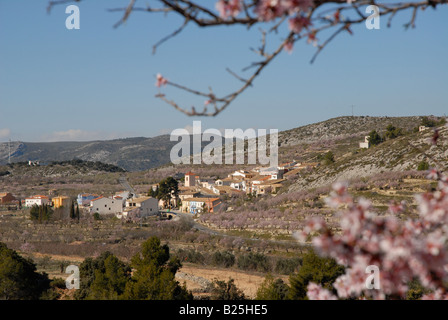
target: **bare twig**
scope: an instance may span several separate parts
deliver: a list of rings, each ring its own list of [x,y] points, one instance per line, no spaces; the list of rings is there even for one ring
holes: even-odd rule
[[[334,29],[330,36],[319,45],[311,60],[313,64],[319,54],[344,30],[351,32],[350,26],[364,23],[368,17],[363,12],[368,5],[377,5],[381,17],[389,16],[387,26],[391,25],[392,20],[398,12],[412,10],[411,20],[404,26],[415,28],[418,9],[425,9],[430,6],[434,8],[447,2],[447,0],[419,0],[404,2],[403,1],[380,3],[374,0],[359,0],[351,2],[344,0],[314,0],[312,8],[304,14],[299,12],[304,17],[313,25],[309,29],[307,25],[299,35],[289,30],[286,39],[271,53],[266,50],[266,40],[267,33],[261,29],[261,46],[257,49],[250,49],[262,57],[261,61],[253,62],[242,71],[254,69],[251,75],[245,79],[227,68],[226,70],[238,80],[243,83],[240,88],[223,97],[216,97],[212,91],[206,92],[191,89],[167,80],[168,85],[195,95],[207,98],[203,111],[198,112],[194,106],[186,110],[174,101],[170,100],[161,92],[155,96],[172,106],[177,110],[189,116],[215,116],[223,111],[241,94],[249,87],[253,85],[254,81],[260,74],[280,53],[287,46],[290,50],[295,42],[307,37],[314,42],[317,35],[326,30]],[[249,29],[255,25],[262,25],[268,23],[258,18],[256,9],[261,3],[257,0],[241,0],[241,11],[239,15],[224,18],[217,14],[214,9],[200,4],[195,0],[158,0],[160,7],[155,8],[151,7],[141,8],[135,7],[135,0],[131,0],[126,8],[111,9],[108,11],[124,11],[123,18],[113,26],[117,27],[127,21],[130,15],[134,11],[174,13],[184,18],[183,24],[177,29],[157,42],[153,47],[153,53],[163,43],[177,35],[191,23],[201,27],[226,26],[245,26]],[[267,30],[276,34],[280,32],[280,26],[286,21],[297,15],[297,11],[292,12],[286,12],[272,21],[273,25]],[[79,0],[57,0],[49,1],[48,9],[49,13],[53,5],[81,1]],[[207,105],[212,105],[215,110],[207,111]],[[250,10],[254,10],[254,15],[251,14]],[[213,5],[218,0],[212,0]]]

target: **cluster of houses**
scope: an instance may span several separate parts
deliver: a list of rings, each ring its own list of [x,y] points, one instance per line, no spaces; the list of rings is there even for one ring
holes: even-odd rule
[[[108,214],[113,214],[120,218],[126,217],[131,213],[139,217],[143,217],[158,214],[159,202],[157,199],[151,197],[131,195],[129,191],[122,191],[111,197],[106,197],[95,194],[89,194],[85,193],[79,194],[76,200],[78,206],[91,214],[97,213],[101,215]],[[45,195],[34,195],[23,200],[16,199],[11,193],[0,193],[0,205],[14,205],[22,207],[27,207],[47,205],[51,206],[56,209],[61,207],[70,208],[73,202],[72,198],[65,196],[56,196],[51,198]]]
[[[126,218],[131,214],[135,214],[140,217],[144,217],[158,214],[159,210],[159,201],[155,198],[147,196],[139,196],[132,194],[128,191],[121,191],[110,197],[100,196],[102,195],[83,193],[78,195],[77,202],[78,206],[86,208],[91,214],[97,213],[101,215],[108,214],[113,214],[120,218]]]
[[[56,196],[51,199],[45,195],[34,195],[23,200],[18,199],[10,193],[6,192],[0,192],[0,205],[7,206],[5,205],[12,206],[16,206],[17,208],[24,207],[31,207],[35,205],[41,206],[42,205],[49,205],[55,208],[65,207],[71,205],[71,198],[64,196]]]
[[[255,168],[249,171],[242,170],[238,170],[228,175],[226,178],[213,180],[207,179],[201,179],[200,176],[192,172],[187,172],[184,177],[184,185],[179,188],[180,191],[178,196],[181,202],[180,209],[184,212],[196,213],[205,212],[213,212],[218,209],[222,203],[220,196],[225,195],[230,195],[251,194],[256,196],[266,194],[275,193],[281,188],[288,175],[295,174],[307,167],[315,167],[319,163],[300,163],[294,161],[282,164],[277,167],[265,168]],[[177,205],[176,200],[173,198],[173,206]]]
[[[285,181],[287,176],[294,174],[307,167],[315,167],[319,163],[299,163],[292,161],[275,167],[267,168],[255,168],[249,171],[238,170],[221,179],[203,179],[191,171],[177,177],[177,179],[184,178],[184,183],[179,188],[179,194],[167,204],[171,207],[178,208],[183,212],[189,212],[193,214],[205,212],[215,212],[222,204],[222,195],[229,196],[251,194],[256,196],[277,192]],[[76,202],[79,207],[92,214],[96,213],[101,215],[112,214],[120,218],[127,218],[131,216],[145,217],[158,214],[160,209],[167,205],[163,201],[149,196],[137,195],[129,191],[120,191],[109,197],[97,194],[87,193],[78,194]],[[55,196],[51,198],[45,195],[35,195],[19,201],[10,193],[0,193],[0,205],[9,204],[16,204],[21,207],[31,207],[35,205],[49,205],[55,208],[72,207],[73,199],[67,196]],[[158,187],[154,184],[153,189]]]

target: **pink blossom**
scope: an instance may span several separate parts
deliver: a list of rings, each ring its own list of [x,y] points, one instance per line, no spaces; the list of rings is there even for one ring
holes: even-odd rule
[[[427,177],[428,179],[437,180],[439,177],[439,172],[436,170],[438,169],[432,168],[429,172]]]
[[[435,128],[434,133],[429,142],[433,145],[437,145],[437,141],[438,141],[440,134],[439,136],[439,132],[437,128],[436,130]]]
[[[401,201],[400,203],[393,202],[389,204],[389,211],[393,214],[395,215],[401,213],[405,210],[406,206],[406,202],[405,201]]]
[[[311,24],[311,23],[310,19],[302,16],[296,16],[296,17],[289,19],[289,29],[295,33],[298,34],[302,31],[303,28],[308,28]]]
[[[307,287],[307,295],[310,301],[311,300],[337,300],[337,297],[334,295],[328,290],[321,287],[320,285],[310,282]]]
[[[216,8],[223,19],[226,19],[230,17],[236,17],[241,11],[241,4],[240,0],[219,0],[216,4]]]
[[[436,290],[435,292],[428,294],[424,295],[422,298],[422,300],[448,300],[448,294],[443,292],[443,290]]]
[[[257,5],[255,9],[255,12],[260,20],[265,21],[269,21],[281,16],[287,13],[287,6],[285,6],[286,2],[283,0],[260,0]]]
[[[291,40],[289,40],[285,42],[284,47],[285,51],[289,52],[287,53],[292,53],[293,49],[294,42]]]
[[[340,12],[338,9],[333,15],[334,20],[334,24],[336,24],[340,22]]]
[[[316,31],[314,30],[312,31],[308,34],[307,44],[308,43],[314,45],[312,46],[317,46],[317,41],[318,39],[316,37]]]
[[[169,81],[160,74],[157,74],[157,77],[156,86],[159,87],[167,85],[168,82]]]
[[[448,279],[448,249],[447,245],[448,235],[448,184],[445,176],[438,171],[437,175],[439,182],[437,190],[416,196],[416,200],[418,205],[419,217],[402,221],[394,216],[379,216],[373,213],[369,202],[362,199],[356,202],[348,195],[347,186],[342,183],[334,184],[328,204],[335,204],[337,209],[342,203],[347,208],[338,213],[340,217],[340,230],[336,233],[326,225],[325,220],[313,218],[304,229],[300,239],[305,239],[307,233],[320,232],[313,239],[313,246],[322,255],[334,258],[339,263],[347,266],[345,274],[338,278],[334,285],[340,298],[357,297],[364,295],[377,299],[383,299],[388,295],[396,295],[404,297],[408,289],[407,283],[417,277],[423,286],[435,292],[425,296],[424,299],[447,299],[448,295],[443,285]],[[367,278],[365,270],[368,265],[377,265],[380,270],[380,277],[381,281],[380,290],[373,290],[366,288],[365,282]],[[391,211],[396,214],[404,209],[404,203],[391,205]],[[319,290],[311,285],[309,295],[314,298],[319,298]]]
[[[300,11],[306,12],[314,5],[314,1],[312,0],[286,0],[285,3],[286,8],[291,12],[295,12]]]

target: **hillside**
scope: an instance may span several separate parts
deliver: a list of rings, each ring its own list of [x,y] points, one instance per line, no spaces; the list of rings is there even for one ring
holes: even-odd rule
[[[11,142],[11,162],[19,162],[31,160],[37,160],[41,162],[62,161],[66,160],[79,159],[89,161],[99,161],[121,167],[129,171],[137,171],[157,167],[169,161],[169,155],[171,148],[176,142],[171,142],[168,135],[163,135],[152,138],[132,138],[103,141],[79,142],[53,142],[43,143]],[[8,143],[2,143],[0,146],[0,164],[4,164],[8,163]]]
[[[306,175],[302,175],[289,187],[291,191],[301,190],[325,186],[336,181],[347,181],[377,175],[386,172],[402,172],[412,170],[417,170],[419,163],[423,161],[427,162],[431,167],[437,167],[442,170],[448,170],[448,126],[440,126],[440,138],[437,146],[431,146],[428,142],[433,134],[433,130],[429,129],[423,132],[409,133],[397,138],[388,140],[376,146],[366,149],[359,149],[358,145],[359,139],[344,139],[336,141],[329,145],[322,146],[321,153],[331,150],[335,156],[335,162],[329,165],[324,165],[317,168],[312,172]],[[312,157],[316,153],[309,153]],[[382,133],[383,129],[378,131]]]
[[[419,116],[407,117],[381,117],[359,116],[353,117],[347,116],[329,119],[328,120],[284,131],[279,134],[279,144],[284,147],[288,146],[292,146],[303,143],[311,143],[321,141],[339,139],[345,139],[354,137],[359,138],[365,136],[372,130],[383,131],[388,124],[392,124],[396,127],[402,128],[408,131],[412,131],[421,121],[423,117]]]
[[[12,141],[11,146],[11,162],[18,162],[36,160],[45,163],[53,161],[63,161],[77,159],[88,161],[97,161],[118,166],[128,171],[141,171],[159,167],[170,163],[170,150],[177,142],[172,142],[169,135],[163,135],[151,138],[140,137],[102,141],[78,142],[57,142],[35,143]],[[372,130],[383,131],[389,123],[410,132],[421,122],[422,117],[378,117],[360,116],[358,117],[340,117],[284,131],[279,133],[280,161],[288,161],[292,158],[300,158],[303,154],[302,146],[314,147],[318,144],[330,146],[335,143],[348,143],[354,146]],[[0,165],[8,163],[9,149],[8,143],[0,143]],[[232,166],[218,166],[224,170]],[[203,142],[203,146],[209,143]],[[217,166],[213,166],[214,170]]]

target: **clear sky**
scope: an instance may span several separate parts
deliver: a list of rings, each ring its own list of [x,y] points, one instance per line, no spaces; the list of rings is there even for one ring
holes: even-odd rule
[[[181,25],[182,20],[175,16],[134,12],[127,23],[116,29],[112,27],[122,16],[122,12],[107,12],[108,8],[126,7],[128,0],[85,0],[79,4],[81,25],[80,30],[69,30],[64,26],[67,16],[64,5],[54,7],[50,15],[46,13],[47,0],[0,0],[0,140],[43,141],[87,140],[142,136],[149,137],[167,133],[174,129],[191,126],[194,120],[202,120],[204,128],[273,128],[284,130],[342,115],[351,115],[353,104],[355,115],[386,116],[427,115],[443,115],[448,112],[448,6],[419,13],[416,29],[404,30],[403,24],[409,20],[411,12],[399,14],[393,21],[391,29],[386,27],[387,18],[381,20],[381,30],[368,30],[364,25],[353,27],[354,35],[342,34],[323,51],[314,64],[309,64],[315,48],[305,43],[297,43],[292,55],[285,52],[264,71],[261,77],[223,113],[214,118],[187,117],[153,96],[159,91],[155,86],[155,77],[158,72],[173,81],[205,92],[210,85],[218,95],[229,93],[240,84],[225,71],[226,66],[237,72],[258,58],[248,49],[259,45],[260,37],[257,28],[251,31],[238,27],[225,27],[200,29],[192,25],[183,32],[160,47],[154,56],[151,46]],[[183,105],[202,104],[204,100],[170,89],[162,90]],[[141,6],[155,1],[137,1]],[[279,40],[276,36],[271,35],[273,43]]]

